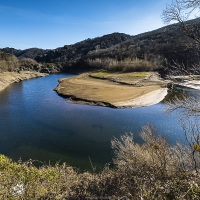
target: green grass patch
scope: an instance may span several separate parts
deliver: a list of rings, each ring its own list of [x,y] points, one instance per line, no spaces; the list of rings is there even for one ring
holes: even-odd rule
[[[91,73],[91,76],[98,77],[105,77],[116,76],[125,77],[123,76],[138,77],[145,77],[150,74],[148,73],[150,72],[135,72],[123,73],[115,72],[103,71],[99,71],[97,72]]]
[[[127,75],[134,77],[145,77],[149,75],[149,72],[132,72],[130,73],[124,73]]]
[[[114,73],[106,71],[98,71],[93,73],[92,72],[91,76],[98,77],[103,77],[109,75],[114,74]]]

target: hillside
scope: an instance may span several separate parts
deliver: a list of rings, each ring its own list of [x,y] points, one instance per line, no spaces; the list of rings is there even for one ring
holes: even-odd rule
[[[41,49],[37,48],[32,48],[23,50],[17,49],[7,47],[5,48],[0,49],[2,51],[6,53],[8,53],[14,55],[20,59],[25,58],[29,58],[33,59],[40,54],[44,54],[48,52],[48,50]]]
[[[161,28],[157,30],[137,35],[128,40],[116,45],[109,48],[96,51],[89,52],[82,60],[89,66],[94,67],[99,67],[109,69],[119,70],[124,69],[123,65],[127,65],[129,70],[131,71],[132,66],[131,62],[138,59],[148,61],[152,64],[149,65],[154,65],[154,68],[158,68],[159,66],[164,68],[172,66],[174,62],[183,64],[187,67],[189,67],[193,64],[200,62],[200,53],[195,44],[194,41],[185,35],[183,33],[177,23],[176,25],[171,25]],[[190,25],[200,26],[200,21],[193,20]]]
[[[62,66],[58,64],[50,63],[42,63],[44,64],[39,63],[33,59],[29,58],[23,58],[19,59],[15,56],[8,53],[7,53],[0,51],[0,72],[5,72],[9,71],[10,72],[29,71],[33,71],[45,73],[55,73],[61,71]]]
[[[160,70],[164,71],[174,65],[174,62],[184,64],[186,68],[190,68],[192,64],[196,64],[200,62],[200,51],[196,47],[193,40],[185,35],[180,29],[179,24],[173,24],[159,29],[134,36],[127,35],[122,33],[115,33],[106,35],[92,39],[88,39],[71,45],[66,45],[53,50],[46,50],[34,48],[25,50],[18,50],[11,48],[5,48],[0,50],[2,51],[13,54],[20,59],[25,58],[31,58],[40,63],[46,63],[45,70],[50,72],[61,71],[65,71],[69,69],[90,69],[97,68],[118,71],[149,71]],[[191,31],[195,27],[194,31],[200,29],[200,19],[196,19],[186,22],[191,27]]]
[[[194,41],[185,35],[180,28],[179,24],[173,24],[159,29],[134,36],[130,36],[123,34],[117,33],[106,35],[102,37],[86,40],[72,45],[68,45],[49,52],[36,57],[36,60],[40,62],[53,62],[62,63],[65,69],[70,67],[77,68],[102,68],[110,70],[127,71],[142,70],[144,67],[144,70],[162,70],[172,66],[175,62],[183,64],[184,63],[188,69],[193,64],[198,64],[200,55],[194,43]],[[199,29],[200,21],[196,19],[186,22],[195,30]],[[140,63],[145,60],[146,63]]]
[[[48,71],[52,72],[52,67],[54,64],[53,68],[57,68],[57,69],[53,71],[63,71],[63,67],[67,68],[71,66],[77,66],[77,63],[86,55],[90,52],[95,51],[101,49],[105,49],[125,41],[133,37],[131,36],[126,34],[120,33],[114,33],[112,34],[105,35],[101,37],[97,37],[93,39],[87,39],[83,41],[76,43],[72,45],[65,45],[64,47],[60,47],[56,49],[48,50],[33,48],[22,50],[11,48],[6,48],[0,49],[1,51],[14,55],[18,58],[20,59],[27,58],[35,59],[37,62],[42,63],[48,63],[46,66],[46,71]]]
[[[115,33],[111,34],[105,35],[101,37],[97,37],[93,39],[87,39],[83,41],[76,43],[72,45],[66,45],[63,47],[48,51],[46,54],[42,54],[36,57],[35,59],[39,62],[66,62],[75,63],[90,52],[95,51],[102,49],[106,49],[112,46],[120,43],[132,38],[130,35],[128,35],[121,33]]]

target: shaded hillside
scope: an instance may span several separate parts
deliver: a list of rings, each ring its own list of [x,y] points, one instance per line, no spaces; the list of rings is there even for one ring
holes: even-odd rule
[[[90,52],[83,58],[82,57],[82,62],[91,67],[97,67],[117,70],[124,69],[124,65],[128,66],[128,70],[131,71],[131,67],[134,60],[144,60],[149,62],[153,65],[157,66],[161,66],[161,68],[171,67],[174,63],[174,62],[182,64],[189,68],[193,64],[200,63],[200,53],[199,49],[195,45],[193,40],[185,35],[177,24],[164,27],[154,31],[149,32],[135,36],[131,39],[119,44],[106,49],[98,50]],[[192,26],[194,25],[200,28],[200,24],[199,20],[194,20],[190,22]]]
[[[38,55],[35,59],[39,62],[67,62],[73,64],[74,64],[90,52],[102,49],[105,49],[125,41],[131,38],[131,36],[129,35],[124,34],[120,33],[112,33],[114,34],[103,35],[105,36],[95,38],[93,39],[89,39],[76,43],[72,45],[66,45],[63,47],[55,49],[50,51],[45,54]]]
[[[192,39],[184,34],[179,25],[180,24],[173,24],[159,29],[134,36],[127,35],[122,33],[115,33],[106,35],[92,39],[88,39],[71,45],[67,45],[53,50],[44,50],[35,48],[24,50],[18,50],[11,48],[5,48],[1,50],[16,55],[19,59],[26,58],[32,58],[46,67],[42,69],[46,72],[53,72],[64,71],[70,69],[81,69],[101,68],[109,70],[128,71],[143,71],[162,70],[165,74],[167,69],[171,68],[175,63],[184,64],[186,68],[191,68],[191,65],[200,63],[200,52]],[[187,25],[193,30],[199,32],[200,28],[200,20],[198,19],[187,21]]]
[[[174,62],[183,63],[189,68],[191,64],[195,64],[199,62],[200,55],[198,50],[194,47],[194,41],[185,35],[178,24],[174,24],[149,32],[133,36],[117,33],[115,33],[92,39],[88,39],[72,45],[67,45],[62,48],[59,48],[40,55],[35,58],[39,62],[48,62],[59,63],[66,69],[70,67],[79,68],[105,68],[111,70],[129,71],[146,69],[144,70],[157,70],[172,66]],[[191,26],[195,26],[196,28],[200,28],[200,21],[196,19],[187,22]]]
[[[14,55],[19,58],[21,59],[22,58],[29,58],[33,59],[40,54],[43,54],[48,52],[48,50],[41,49],[37,48],[31,48],[23,50],[17,49],[7,47],[5,48],[0,49],[1,51]]]
[[[0,72],[4,72],[9,71],[9,72],[26,71],[33,71],[49,73],[53,73],[57,72],[62,71],[62,66],[58,64],[50,63],[45,63],[41,64],[34,60],[30,58],[27,58],[19,59],[15,56],[8,53],[7,53],[0,51]]]

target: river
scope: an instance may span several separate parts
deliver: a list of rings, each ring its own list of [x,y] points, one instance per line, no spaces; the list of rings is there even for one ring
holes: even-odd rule
[[[15,160],[26,160],[30,159],[35,160],[36,165],[41,161],[46,164],[60,162],[66,162],[81,169],[91,169],[90,162],[99,169],[103,167],[105,163],[110,162],[112,157],[111,140],[114,137],[119,138],[121,134],[133,132],[134,138],[138,143],[142,142],[139,136],[139,133],[144,125],[153,124],[159,133],[165,137],[172,145],[177,141],[185,142],[177,113],[166,115],[164,111],[165,107],[165,101],[155,105],[147,107],[120,109],[115,109],[104,107],[74,104],[67,100],[59,96],[53,90],[58,83],[58,79],[64,77],[71,76],[74,74],[55,74],[49,76],[20,82],[13,84],[0,93],[0,153],[5,155]],[[180,94],[183,92],[182,88],[172,92],[166,99],[170,99],[174,92]],[[184,90],[187,94],[192,95],[197,91],[190,89]]]

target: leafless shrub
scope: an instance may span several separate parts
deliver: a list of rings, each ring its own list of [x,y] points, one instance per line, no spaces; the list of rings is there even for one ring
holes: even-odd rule
[[[29,64],[29,63],[32,64],[38,64],[36,60],[29,58],[23,58],[19,60],[21,61],[19,62],[26,64],[26,63]]]
[[[17,70],[19,66],[19,62],[17,58],[14,56],[0,51],[0,71],[13,71]]]
[[[169,73],[171,75],[188,75],[192,76],[195,75],[199,75],[200,73],[200,63],[192,64],[189,65],[191,66],[185,66],[187,65],[183,63],[179,63],[175,61],[172,62],[174,63],[170,66]]]
[[[182,147],[180,143],[173,147],[170,146],[165,139],[160,136],[156,136],[155,130],[151,126],[147,126],[142,129],[141,136],[145,142],[144,145],[134,144],[132,135],[125,135],[121,137],[121,141],[116,139],[112,141],[112,146],[114,149],[116,157],[114,161],[117,166],[122,169],[128,168],[138,174],[149,172],[154,177],[161,178],[162,177],[177,176],[182,173],[186,171],[191,169],[190,162],[191,161],[189,152],[187,148]]]
[[[154,62],[146,60],[139,59],[135,58],[136,59],[129,58],[122,60],[118,61],[117,59],[109,58],[98,58],[94,59],[88,59],[87,61],[88,65],[93,67],[107,69],[105,70],[116,71],[121,71],[125,72],[136,71],[153,71],[158,69],[162,67],[156,63],[156,61]]]
[[[177,97],[176,96],[173,100],[169,101],[166,107],[166,112],[169,113],[170,113],[178,109],[181,109],[182,117],[196,116],[200,116],[200,105],[199,100],[200,96],[198,95],[195,97],[182,97],[182,99],[180,99]]]

